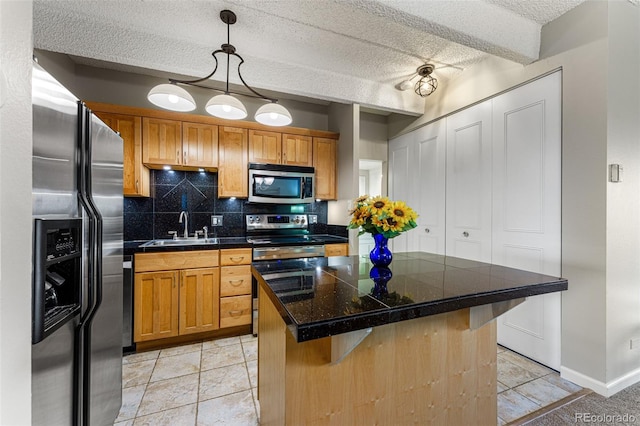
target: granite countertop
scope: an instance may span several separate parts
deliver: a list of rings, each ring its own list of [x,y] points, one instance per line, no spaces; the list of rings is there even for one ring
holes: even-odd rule
[[[158,246],[153,246],[143,247],[142,245],[148,242],[147,240],[129,241],[124,241],[124,254],[128,255],[137,253],[148,252],[186,251],[199,250],[211,250],[235,248],[249,248],[254,247],[252,243],[248,242],[246,237],[221,237],[217,239],[217,243],[209,244],[178,245]],[[348,243],[348,238],[326,234],[308,234],[309,241],[303,244],[313,243],[317,244]],[[284,242],[277,245],[299,245],[299,242]]]
[[[392,276],[387,283],[387,292],[382,291],[380,286],[376,287],[370,275],[384,275],[384,270],[373,270],[369,260],[357,256],[253,262],[253,271],[295,338],[301,342],[405,320],[535,295],[566,290],[569,286],[566,279],[463,259],[419,252],[395,253],[390,268]],[[299,288],[295,291],[283,290],[285,281],[290,289],[292,280]],[[305,284],[301,285],[300,277],[306,277]]]

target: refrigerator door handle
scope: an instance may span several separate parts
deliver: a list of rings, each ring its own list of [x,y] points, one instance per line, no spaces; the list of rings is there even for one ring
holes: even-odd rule
[[[87,262],[88,273],[87,294],[88,306],[79,323],[76,341],[78,359],[83,359],[77,372],[76,383],[78,401],[82,401],[80,413],[76,413],[75,425],[90,425],[90,409],[91,385],[90,381],[91,353],[91,324],[102,301],[102,217],[92,198],[91,169],[91,111],[85,107],[83,103],[79,102],[79,123],[78,140],[79,148],[78,187],[79,200],[89,219],[89,250]]]

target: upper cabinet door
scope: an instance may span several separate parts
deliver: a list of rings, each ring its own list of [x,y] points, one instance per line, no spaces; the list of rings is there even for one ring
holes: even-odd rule
[[[148,197],[150,194],[150,187],[149,183],[150,171],[142,163],[142,130],[141,117],[131,115],[117,114],[101,112],[98,111],[94,113],[106,124],[113,130],[119,133],[123,140],[123,195],[128,196],[141,196]]]
[[[333,200],[337,199],[336,179],[336,166],[337,162],[336,149],[336,140],[325,138],[313,138],[313,149],[314,153],[313,160],[313,166],[315,169],[315,195],[316,199],[327,200]]]
[[[182,165],[182,141],[181,122],[179,121],[143,117],[143,161],[145,164],[164,165]]]
[[[224,126],[219,127],[219,161],[218,184],[218,197],[233,197],[248,198],[248,133],[246,129]]]
[[[446,228],[446,255],[491,263],[492,219],[492,159],[491,155],[492,141],[492,102],[489,100],[447,117],[447,144],[446,197],[447,224]]]
[[[313,146],[312,137],[297,135],[283,134],[283,140],[282,144],[283,146],[282,163],[284,164],[302,166],[313,166],[314,162],[313,153]]]
[[[272,132],[257,130],[249,130],[249,162],[255,163],[280,164],[282,155],[282,137],[281,133]]]
[[[218,126],[196,123],[182,122],[182,128],[183,132],[182,137],[183,165],[187,167],[198,167],[209,168],[218,167]]]

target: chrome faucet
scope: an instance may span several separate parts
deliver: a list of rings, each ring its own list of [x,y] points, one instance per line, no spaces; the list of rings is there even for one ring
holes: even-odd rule
[[[179,219],[179,223],[183,223],[183,217],[184,219],[184,238],[188,238],[188,213],[185,211],[181,211]]]

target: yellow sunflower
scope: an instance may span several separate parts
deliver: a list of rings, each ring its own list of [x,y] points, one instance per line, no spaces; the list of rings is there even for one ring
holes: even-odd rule
[[[383,211],[388,209],[391,203],[387,197],[378,196],[373,198],[368,202],[372,215],[380,215]]]
[[[402,201],[396,201],[391,204],[390,211],[390,217],[396,222],[403,226],[411,221],[416,219],[417,216],[415,212]]]

